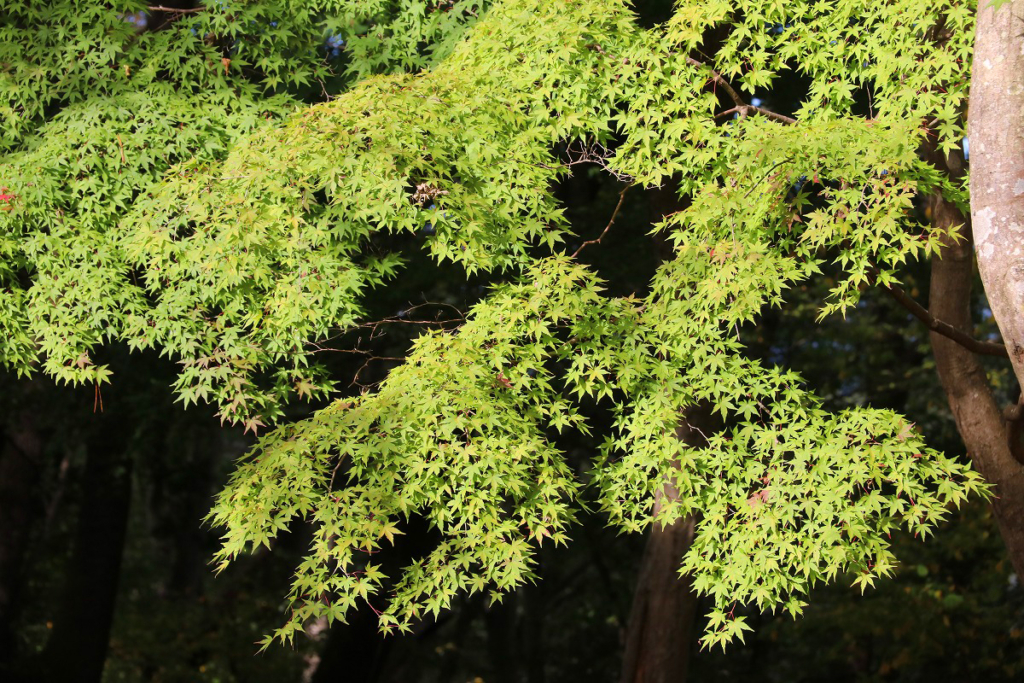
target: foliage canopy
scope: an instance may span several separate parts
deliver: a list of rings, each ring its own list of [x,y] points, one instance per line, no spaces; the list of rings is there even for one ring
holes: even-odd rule
[[[376,287],[399,286],[403,254],[385,247],[384,235],[412,234],[436,260],[505,276],[456,331],[427,332],[378,390],[336,401],[313,417],[269,432],[237,470],[209,517],[226,529],[219,565],[273,538],[297,516],[313,520],[316,537],[292,585],[290,618],[274,635],[286,641],[314,617],[341,618],[359,600],[379,600],[385,578],[371,558],[410,515],[423,515],[441,534],[440,544],[397,578],[379,618],[384,629],[403,629],[463,591],[507,591],[529,579],[536,545],[567,542],[574,515],[591,499],[624,531],[699,513],[696,539],[681,566],[715,603],[703,642],[722,644],[749,628],[732,612],[736,602],[799,613],[809,586],[850,570],[864,587],[893,568],[887,533],[898,525],[926,535],[947,510],[984,486],[969,467],[928,448],[905,418],[865,407],[830,415],[796,374],[745,358],[737,330],[830,260],[845,273],[821,308],[824,316],[855,306],[864,285],[894,282],[904,262],[937,251],[941,238],[911,211],[917,194],[935,191],[964,206],[967,194],[917,155],[925,134],[943,151],[958,146],[968,82],[973,3],[954,0],[679,1],[670,20],[645,30],[620,0],[457,2],[257,2],[210,2],[199,12],[172,15],[161,29],[137,33],[125,19],[138,3],[51,13],[30,5],[9,12],[0,31],[3,203],[0,219],[0,358],[21,373],[36,367],[67,382],[107,382],[111,370],[92,359],[105,340],[158,350],[182,362],[176,390],[184,402],[212,401],[224,419],[255,429],[276,420],[288,399],[325,396],[333,385],[313,356],[314,344],[363,320],[365,299]],[[654,226],[674,247],[643,297],[609,297],[598,274],[564,247],[575,240],[552,189],[576,161],[561,153],[572,144],[631,187],[677,182],[686,207]],[[615,424],[588,472],[573,472],[551,438],[555,431],[591,429],[580,405],[596,399],[612,407]],[[806,96],[791,119],[744,102],[793,69],[807,82]],[[675,438],[681,414],[702,401],[714,406],[730,426],[698,449]],[[344,95],[312,106],[319,80],[359,79]],[[348,77],[321,47],[326,36],[345,36]],[[681,493],[654,518],[654,497],[669,484]]]

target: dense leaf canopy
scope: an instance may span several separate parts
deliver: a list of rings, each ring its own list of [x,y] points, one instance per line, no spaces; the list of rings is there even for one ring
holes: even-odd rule
[[[226,528],[221,566],[248,548],[268,543],[298,515],[316,522],[316,538],[293,583],[291,617],[275,635],[287,641],[312,617],[341,618],[359,600],[380,600],[384,577],[371,558],[411,514],[424,516],[441,534],[436,548],[397,577],[380,619],[387,630],[447,607],[459,591],[510,590],[529,578],[537,544],[565,542],[584,500],[596,500],[615,526],[636,531],[652,523],[658,491],[672,485],[680,497],[657,510],[660,523],[699,512],[697,537],[681,566],[715,602],[705,643],[724,643],[747,627],[731,608],[738,602],[799,612],[809,586],[850,570],[864,586],[893,567],[886,536],[897,525],[926,534],[952,504],[983,486],[967,466],[927,448],[910,423],[892,412],[862,408],[830,415],[794,373],[745,358],[737,329],[829,261],[843,271],[821,314],[846,311],[867,284],[893,282],[905,261],[936,251],[942,235],[921,224],[911,207],[918,193],[939,191],[963,206],[967,195],[917,155],[926,134],[939,149],[958,147],[969,69],[973,3],[950,0],[680,1],[669,21],[644,29],[620,0],[420,2],[211,2],[199,12],[171,15],[160,30],[137,33],[125,17],[141,6],[96,7],[63,15],[28,9],[10,13],[0,31],[3,209],[0,213],[0,358],[22,373],[40,368],[67,382],[107,382],[111,370],[93,359],[106,340],[160,350],[182,363],[176,389],[184,402],[212,401],[223,419],[257,429],[278,418],[286,401],[330,392],[330,378],[313,357],[314,344],[363,321],[366,298],[376,287],[400,287],[404,254],[383,237],[408,234],[436,260],[503,278],[456,330],[428,332],[377,390],[338,400],[311,418],[267,433],[221,493],[210,519]],[[654,226],[674,247],[644,296],[614,297],[565,244],[578,243],[552,190],[581,161],[595,164],[633,187],[675,182],[686,207]],[[579,408],[593,399],[615,411],[614,429],[585,473],[570,469],[552,434],[591,428]],[[790,70],[806,81],[806,97],[791,118],[745,102]],[[729,425],[697,449],[676,439],[681,414],[706,401]],[[320,80],[349,77],[359,81],[338,98],[312,105]],[[349,41],[346,77],[324,49],[325,35]]]

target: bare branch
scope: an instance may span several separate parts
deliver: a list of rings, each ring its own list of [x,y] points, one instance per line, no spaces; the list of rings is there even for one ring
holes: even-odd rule
[[[930,330],[948,338],[976,354],[1001,357],[1009,357],[1006,347],[999,343],[979,341],[961,330],[947,323],[937,319],[925,308],[918,303],[897,285],[889,285],[884,287],[896,301],[927,326]]]
[[[401,363],[407,361],[408,357],[378,355],[375,350],[361,347],[364,341],[371,342],[385,336],[387,326],[400,325],[434,326],[443,329],[448,325],[458,326],[465,321],[465,314],[455,306],[440,302],[425,302],[421,304],[410,305],[396,316],[358,324],[340,331],[334,335],[318,341],[308,340],[305,344],[312,348],[314,353],[332,353],[349,354],[363,357],[363,363],[356,371],[350,386],[357,386],[365,390],[371,388],[374,384],[365,384],[360,381],[360,375],[374,362],[388,362]],[[441,318],[440,313],[433,319],[424,318],[420,319],[408,317],[414,312],[427,307],[449,308],[458,313],[457,317]],[[338,347],[327,345],[352,333],[357,333],[367,330],[355,338],[353,345]]]
[[[797,120],[793,118],[774,112],[764,108],[751,105],[740,105],[714,115],[716,119],[724,117],[734,113],[740,113],[743,115],[756,113],[789,125],[797,124]]]
[[[158,5],[153,5],[151,6],[147,6],[147,10],[153,13],[157,11],[178,14],[185,14],[200,13],[206,11],[206,7],[188,8],[177,8]]]
[[[726,92],[735,105],[734,107],[715,115],[716,119],[735,113],[739,113],[741,117],[756,113],[780,122],[791,125],[797,123],[796,119],[777,113],[761,107],[748,104],[743,98],[729,83],[721,74],[706,64],[688,56],[686,61],[695,67],[708,69],[714,82],[721,86]]]
[[[744,196],[744,199],[748,198],[757,187],[766,179],[771,175],[774,170],[787,163],[793,161],[792,157],[788,157],[771,166],[768,170],[747,192]]]
[[[577,250],[572,254],[572,258],[576,258],[583,248],[590,244],[599,244],[612,226],[622,206],[626,194],[633,185],[628,185],[619,193],[619,198],[608,224],[597,238],[583,242]]]
[[[571,141],[566,149],[567,161],[564,165],[570,167],[582,164],[595,164],[612,175],[621,182],[632,182],[630,177],[617,171],[608,165],[608,160],[612,155],[606,147],[596,142],[588,143],[580,140],[578,150]]]

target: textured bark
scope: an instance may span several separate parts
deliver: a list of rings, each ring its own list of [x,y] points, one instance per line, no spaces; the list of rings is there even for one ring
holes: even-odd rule
[[[82,495],[71,560],[65,573],[66,579],[51,635],[42,656],[43,680],[54,682],[99,683],[102,676],[113,620],[131,497],[132,459],[128,448],[129,436],[123,422],[109,415],[97,415],[97,423],[87,441],[87,456],[82,485]]]
[[[1024,34],[1024,0],[1014,0],[995,10],[987,0],[978,3],[977,21],[968,120],[971,149],[971,211],[979,267],[986,294],[1008,350],[1018,381],[1024,387]]]
[[[993,506],[998,526],[1016,573],[1024,577],[1024,467],[1013,458],[1009,445],[1007,426],[991,392],[984,369],[975,355],[951,339],[933,332],[931,340],[939,376],[945,391],[960,434],[976,469],[996,488]],[[931,199],[932,219],[937,227],[946,228],[965,223],[961,231],[966,239],[958,244],[949,239],[939,255],[933,259],[929,301],[930,312],[936,317],[969,334],[973,331],[970,309],[973,272],[970,222],[952,205],[935,196]]]
[[[684,683],[687,677],[692,630],[698,598],[692,589],[692,580],[688,575],[680,576],[678,571],[683,557],[692,545],[695,529],[695,519],[691,516],[666,527],[655,526],[651,529],[642,560],[627,629],[624,657],[620,683]],[[656,515],[665,501],[678,499],[678,493],[673,486],[666,484],[658,494],[655,503]],[[680,440],[694,446],[698,435],[685,421],[677,431]],[[699,417],[690,415],[688,421]]]
[[[694,519],[689,517],[665,528],[652,528],[647,542],[629,621],[621,680],[622,683],[683,683],[687,676],[692,628],[696,607],[696,597],[692,590],[690,576],[679,577],[678,570],[683,557],[693,540]]]

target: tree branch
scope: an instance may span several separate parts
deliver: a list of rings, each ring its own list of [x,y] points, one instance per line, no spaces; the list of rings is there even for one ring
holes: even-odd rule
[[[633,185],[628,185],[619,193],[619,199],[615,207],[611,217],[608,223],[604,229],[596,239],[588,240],[582,243],[576,251],[572,254],[572,258],[576,258],[583,248],[590,244],[600,244],[604,236],[608,233],[614,222],[624,201],[625,195]]]
[[[190,8],[177,8],[159,5],[147,6],[147,10],[152,12],[157,11],[179,14],[200,13],[206,11],[206,7]]]
[[[774,112],[764,108],[746,104],[748,105],[740,105],[714,115],[716,119],[738,112],[744,115],[754,113],[760,114],[777,121],[790,125],[796,124],[797,120],[793,118]]]
[[[715,119],[734,113],[740,113],[741,117],[754,113],[760,114],[789,125],[798,123],[796,119],[756,106],[747,103],[742,97],[721,74],[705,63],[688,56],[686,61],[695,67],[708,69],[714,82],[722,87],[735,105],[734,107],[715,115]]]
[[[723,76],[708,65],[691,57],[687,57],[687,62],[692,65],[699,68],[706,68],[709,70],[713,80],[724,89],[734,103],[739,108],[749,106],[732,86],[728,82]]]
[[[924,324],[932,331],[948,338],[975,354],[1002,357],[1008,357],[1007,349],[1003,344],[999,343],[979,341],[961,330],[947,323],[937,319],[925,308],[918,303],[897,285],[888,285],[884,287],[893,298]]]

